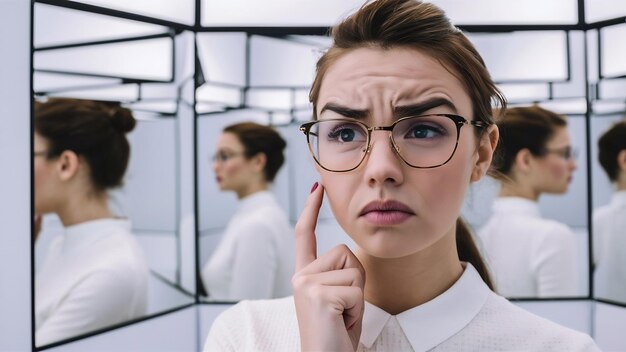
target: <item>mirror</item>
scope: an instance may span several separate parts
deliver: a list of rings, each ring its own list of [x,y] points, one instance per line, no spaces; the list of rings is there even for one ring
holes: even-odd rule
[[[285,213],[289,214],[293,226],[296,222],[311,185],[318,179],[303,136],[297,129],[298,125],[312,117],[307,95],[316,59],[331,42],[327,37],[296,35],[279,38],[233,32],[229,33],[199,33],[198,38],[199,60],[205,80],[197,91],[199,121],[198,128],[199,231],[200,273],[210,261],[220,243],[238,204],[236,194],[219,192],[210,160],[216,149],[217,142],[224,126],[243,121],[252,121],[275,126],[287,141],[286,169],[281,171],[272,189]],[[487,33],[469,33],[512,105],[521,106],[536,104],[566,116],[573,148],[579,151],[578,164],[567,193],[541,196],[538,205],[542,217],[560,222],[570,229],[569,287],[567,292],[555,294],[523,293],[506,295],[511,298],[568,297],[586,297],[589,291],[588,230],[587,224],[585,98],[584,33],[580,31],[549,31],[543,32]],[[485,224],[491,215],[491,206],[499,190],[495,180],[486,180],[474,186],[468,197],[463,213],[476,233]],[[324,206],[319,224],[318,252],[323,253],[339,243],[355,245],[337,224],[329,208]],[[514,60],[518,48],[530,44],[537,46],[522,59]],[[536,72],[527,70],[529,61],[542,62],[545,70]],[[237,301],[236,297],[213,297],[218,301]],[[213,300],[209,291],[206,299]]]
[[[624,90],[626,81],[623,77],[626,72],[626,65],[619,59],[626,51],[622,39],[626,26],[620,22],[595,29],[588,32],[589,50],[589,74],[592,112],[590,125],[591,145],[591,174],[593,187],[592,192],[593,266],[594,298],[605,302],[621,304],[626,303],[626,267],[624,251],[626,247],[625,237],[626,201],[624,194],[626,188],[622,176],[622,157],[626,152],[626,134],[624,124],[626,109]],[[601,7],[590,6],[596,16],[608,16]],[[615,9],[619,12],[624,9]]]
[[[548,184],[551,176],[544,174],[543,181],[531,187],[534,192],[528,193],[521,190],[519,183],[526,181],[504,182],[509,185],[503,190],[503,181],[489,177],[473,185],[463,210],[463,214],[476,233],[476,239],[493,277],[497,292],[509,298],[544,298],[585,297],[589,294],[589,272],[587,208],[586,125],[584,33],[580,31],[522,31],[510,33],[470,33],[469,37],[477,47],[499,87],[506,97],[510,108],[536,106],[566,117],[569,143],[573,151],[577,151],[576,168],[571,174],[571,182],[566,186],[567,181],[558,181],[560,186],[553,189]],[[497,225],[501,221],[508,223],[515,220],[515,216],[523,223],[515,230]],[[565,160],[552,160],[569,173],[570,164]],[[524,119],[532,119],[535,113],[522,112]],[[519,55],[520,47],[534,47]],[[501,148],[510,145],[501,139]],[[538,69],[528,70],[529,65]],[[511,172],[504,177],[512,177]],[[547,40],[536,40],[540,37]]]
[[[167,27],[46,4],[36,3],[34,7],[34,63],[33,82],[36,99],[44,106],[60,98],[81,99],[65,102],[62,111],[78,109],[76,124],[94,109],[75,107],[97,104],[95,109],[104,109],[112,115],[122,107],[127,108],[137,122],[133,129],[103,143],[98,152],[84,152],[75,141],[85,131],[74,128],[71,134],[63,127],[70,115],[48,112],[57,120],[49,120],[47,128],[36,127],[43,144],[36,137],[33,160],[36,171],[48,164],[48,178],[35,181],[36,211],[44,212],[39,235],[35,243],[35,343],[38,348],[74,339],[193,304],[195,300],[195,256],[193,131],[194,121],[194,38],[192,32],[174,30]],[[46,187],[65,169],[58,155],[38,155],[40,147],[53,145],[54,133],[47,135],[44,130],[64,130],[62,140],[75,158],[78,171],[65,179],[68,186],[81,175],[82,181],[77,188],[58,187],[53,196]],[[95,186],[94,170],[108,164],[99,160],[120,143],[120,138],[128,140],[130,154],[126,169],[118,172],[122,187],[106,184],[104,192]],[[106,125],[95,136],[105,136]],[[124,157],[116,159],[118,164],[125,165]],[[35,120],[44,115],[36,109]],[[54,205],[38,207],[44,201]],[[96,202],[98,211],[91,212]]]

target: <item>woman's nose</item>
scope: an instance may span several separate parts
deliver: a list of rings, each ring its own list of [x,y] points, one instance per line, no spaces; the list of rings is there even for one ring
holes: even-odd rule
[[[366,180],[370,186],[388,184],[398,185],[403,182],[403,162],[395,150],[388,133],[373,133],[371,144],[368,154],[365,161],[365,174]]]

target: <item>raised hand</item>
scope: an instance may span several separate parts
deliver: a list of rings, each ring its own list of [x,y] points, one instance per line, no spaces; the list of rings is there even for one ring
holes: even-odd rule
[[[353,351],[357,348],[360,336],[364,305],[364,294],[365,272],[362,265],[346,245],[337,246],[327,253],[317,258],[317,249],[315,229],[323,197],[323,187],[317,187],[316,183],[307,201],[305,207],[295,227],[296,243],[296,271],[292,281],[302,351]]]

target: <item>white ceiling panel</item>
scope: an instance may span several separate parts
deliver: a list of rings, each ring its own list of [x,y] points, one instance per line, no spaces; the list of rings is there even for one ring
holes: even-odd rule
[[[168,28],[161,26],[123,19],[43,4],[36,3],[34,15],[34,44],[35,48],[50,46],[108,40],[159,34],[168,32]]]

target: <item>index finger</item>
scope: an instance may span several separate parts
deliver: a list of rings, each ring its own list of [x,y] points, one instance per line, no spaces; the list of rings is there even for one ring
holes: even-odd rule
[[[319,185],[319,187],[315,188],[309,196],[302,212],[295,227],[296,267],[296,271],[299,271],[317,259],[317,248],[315,230],[319,213],[323,198],[323,186]]]

